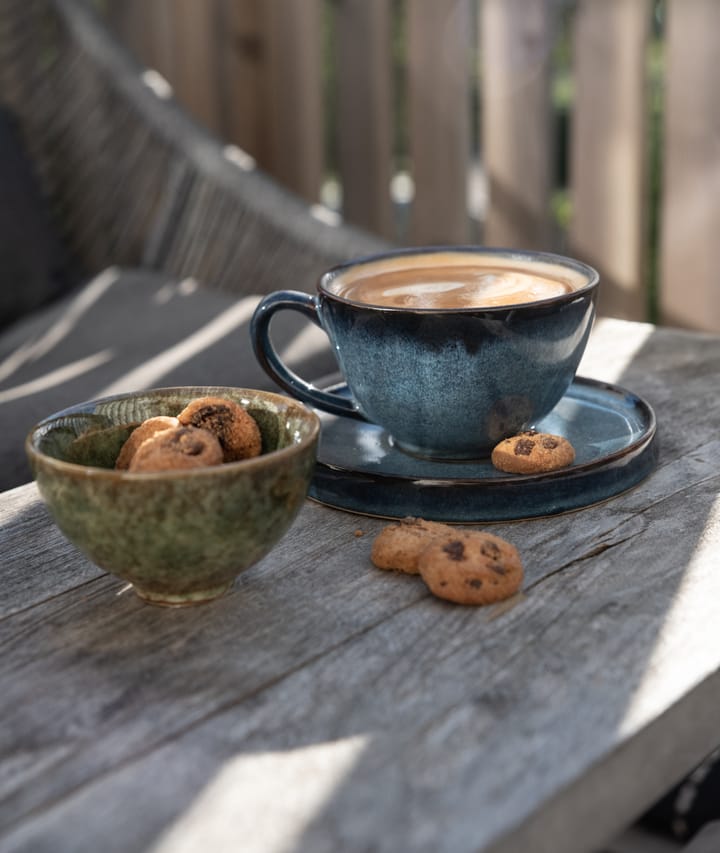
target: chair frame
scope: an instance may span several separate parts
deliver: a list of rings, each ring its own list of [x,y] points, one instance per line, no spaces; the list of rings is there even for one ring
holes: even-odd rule
[[[344,224],[330,224],[311,206],[277,184],[236,148],[226,146],[190,117],[172,97],[159,75],[142,67],[118,41],[84,0],[0,0],[0,99],[16,116],[40,181],[74,262],[88,274],[110,265],[130,265],[165,271],[179,278],[192,277],[209,286],[237,294],[262,293],[286,287],[310,291],[322,270],[349,258],[376,253],[388,247],[385,241]]]

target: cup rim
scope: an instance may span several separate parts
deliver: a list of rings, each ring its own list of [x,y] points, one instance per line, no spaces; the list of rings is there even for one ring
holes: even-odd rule
[[[317,283],[318,292],[324,297],[349,305],[379,312],[434,314],[445,313],[453,314],[480,313],[496,314],[527,307],[542,306],[571,301],[584,296],[596,289],[601,277],[595,268],[584,262],[571,257],[547,251],[471,245],[432,245],[434,246],[404,247],[357,257],[332,266],[321,275]],[[329,285],[339,276],[347,271],[363,265],[368,265],[398,258],[442,254],[472,255],[500,258],[521,263],[541,261],[551,265],[567,268],[586,277],[587,283],[571,291],[542,299],[491,306],[472,306],[452,308],[431,308],[378,305],[350,299],[330,290]]]
[[[299,452],[317,440],[320,432],[320,419],[314,411],[298,399],[271,391],[230,386],[170,386],[143,389],[86,400],[64,408],[45,417],[30,428],[24,442],[26,455],[51,469],[69,474],[81,474],[86,477],[123,481],[164,481],[177,479],[220,476],[240,469],[249,470],[265,466],[270,458],[278,462]],[[309,433],[298,442],[254,457],[216,465],[191,469],[172,469],[164,471],[135,472],[84,465],[57,458],[42,451],[36,444],[36,437],[42,428],[48,428],[65,417],[83,414],[83,410],[88,410],[102,403],[127,399],[147,394],[160,393],[164,394],[183,393],[189,391],[207,392],[197,396],[222,395],[223,390],[269,398],[303,411],[308,415]]]

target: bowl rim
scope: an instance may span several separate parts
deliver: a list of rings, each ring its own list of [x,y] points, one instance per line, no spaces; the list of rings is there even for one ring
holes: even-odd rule
[[[51,414],[36,423],[27,433],[24,444],[26,454],[31,460],[36,459],[52,469],[69,474],[78,474],[82,472],[84,476],[121,481],[125,480],[135,482],[164,481],[189,478],[221,476],[222,472],[231,473],[241,469],[250,470],[263,467],[269,459],[280,462],[286,457],[290,457],[316,442],[319,436],[321,425],[320,419],[315,411],[297,399],[277,392],[251,388],[231,386],[168,386],[144,389],[89,399],[72,405]],[[56,458],[45,453],[34,445],[34,438],[40,429],[51,426],[53,422],[72,415],[81,415],[83,408],[155,393],[167,394],[178,393],[184,394],[188,392],[199,392],[197,396],[222,396],[223,391],[268,399],[286,406],[291,406],[307,415],[311,431],[297,443],[246,459],[190,469],[172,469],[164,471],[136,472],[83,465]]]

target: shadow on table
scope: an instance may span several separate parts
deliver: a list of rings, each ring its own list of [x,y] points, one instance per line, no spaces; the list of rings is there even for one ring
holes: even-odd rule
[[[116,831],[125,849],[189,850],[242,838],[242,850],[284,851],[444,849],[543,850],[590,849],[632,819],[703,756],[715,724],[706,688],[691,692],[704,666],[714,673],[715,657],[695,628],[713,620],[714,600],[696,580],[710,571],[717,542],[708,531],[718,508],[716,415],[707,399],[707,375],[720,375],[720,342],[678,336],[669,361],[668,333],[653,332],[615,380],[648,399],[659,415],[661,451],[657,472],[635,490],[580,513],[496,527],[526,554],[526,595],[509,606],[483,611],[454,607],[431,599],[418,579],[377,574],[368,561],[369,537],[353,533],[378,529],[375,522],[310,506],[303,512],[312,537],[296,526],[271,555],[239,580],[234,594],[206,608],[171,612],[147,608],[111,579],[70,606],[63,596],[23,618],[36,637],[21,677],[4,681],[3,716],[16,753],[26,755],[24,775],[6,783],[0,810],[0,827],[11,849],[76,848],[79,822],[86,848]],[[655,686],[661,672],[664,689],[690,694],[698,716],[665,714],[683,736],[683,755],[665,729],[642,723],[676,697],[660,696]],[[588,829],[584,837],[567,839],[566,816]],[[687,640],[692,667],[676,655],[680,640]],[[24,654],[15,641],[12,671]],[[25,712],[36,685],[31,724]]]

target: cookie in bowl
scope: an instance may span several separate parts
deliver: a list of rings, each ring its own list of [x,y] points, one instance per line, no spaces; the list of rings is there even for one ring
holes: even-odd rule
[[[238,574],[263,558],[287,531],[304,502],[314,470],[319,434],[319,420],[313,411],[289,397],[265,391],[225,387],[176,387],[125,394],[79,404],[46,418],[32,429],[26,441],[26,451],[41,495],[63,534],[98,566],[131,583],[138,596],[155,604],[182,605],[212,600],[229,590]],[[219,396],[241,407],[256,424],[260,438],[260,453],[250,458],[225,462],[219,449],[207,459],[208,463],[191,467],[164,465],[154,470],[134,470],[114,467],[123,447],[143,422],[158,418],[175,419],[193,400]],[[164,429],[140,443],[134,454],[135,458],[146,444],[173,433]]]

